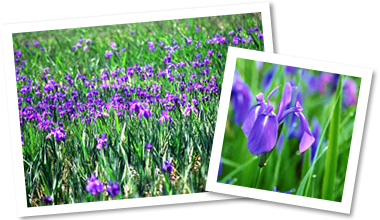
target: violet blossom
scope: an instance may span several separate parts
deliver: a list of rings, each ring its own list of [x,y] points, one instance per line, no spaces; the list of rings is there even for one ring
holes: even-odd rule
[[[257,104],[252,107],[243,123],[242,130],[248,139],[247,146],[252,154],[257,155],[271,151],[274,147],[277,141],[278,135],[278,127],[285,117],[291,114],[295,114],[301,121],[302,137],[300,142],[299,149],[301,153],[308,149],[315,140],[309,128],[308,121],[302,113],[303,109],[299,102],[297,102],[295,107],[285,109],[287,105],[291,102],[292,93],[296,88],[287,83],[284,88],[283,94],[281,100],[278,105],[277,112],[277,116],[274,112],[274,107],[269,101],[272,95],[277,91],[279,87],[275,88],[267,97],[267,103],[265,103],[263,94],[261,93],[256,96]]]

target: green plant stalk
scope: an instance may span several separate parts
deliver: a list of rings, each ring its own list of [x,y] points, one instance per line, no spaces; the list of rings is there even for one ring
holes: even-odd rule
[[[303,153],[303,157],[302,172],[302,176],[305,176],[308,171],[309,170],[311,165],[310,164],[310,151],[311,149],[310,148],[308,149]],[[306,190],[305,195],[306,197],[308,192]]]
[[[342,88],[342,78],[340,75],[337,89],[335,95],[335,100],[337,100],[336,105],[334,109],[332,118],[330,122],[329,138],[328,143],[328,149],[324,175],[322,193],[322,199],[329,200],[333,200],[333,199],[337,169],[338,156],[339,150],[339,133],[341,112],[341,108],[342,96],[340,95]]]

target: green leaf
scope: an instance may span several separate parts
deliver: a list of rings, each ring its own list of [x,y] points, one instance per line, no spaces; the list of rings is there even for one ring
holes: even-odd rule
[[[322,194],[322,199],[330,200],[334,200],[333,196],[334,194],[336,176],[338,163],[339,143],[339,135],[341,116],[341,109],[342,97],[341,93],[342,89],[342,76],[339,76],[339,80],[337,89],[335,93],[335,97],[336,103],[334,107],[332,118],[330,122],[329,138],[328,143],[328,150],[325,168],[325,172],[324,176]]]

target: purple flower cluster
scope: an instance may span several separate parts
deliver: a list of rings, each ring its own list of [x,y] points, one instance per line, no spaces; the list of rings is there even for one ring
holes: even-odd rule
[[[87,181],[88,181],[87,184],[86,188],[87,192],[93,195],[95,195],[104,191],[104,185],[101,181],[96,178],[95,174],[93,174],[92,173],[91,178],[86,177]]]
[[[220,34],[211,35],[203,39],[196,39],[200,34],[188,35],[181,39],[157,42],[146,40],[144,50],[159,58],[149,63],[141,63],[131,64],[121,67],[110,65],[112,60],[119,61],[120,53],[126,51],[118,41],[107,41],[106,48],[101,53],[101,62],[105,63],[104,67],[89,70],[84,67],[80,67],[74,71],[59,72],[51,66],[40,66],[33,78],[25,72],[28,64],[24,59],[30,52],[23,54],[21,50],[14,50],[15,70],[18,88],[17,92],[18,98],[20,126],[22,131],[20,141],[24,144],[26,126],[35,126],[39,135],[46,139],[63,145],[72,139],[68,135],[74,132],[69,123],[93,125],[112,116],[123,120],[146,121],[164,126],[171,126],[186,117],[201,116],[200,111],[208,110],[202,106],[211,100],[216,100],[220,97],[221,73],[215,66],[223,62],[224,52],[228,44],[232,44],[234,38],[238,38],[238,44],[242,44],[250,41],[254,35],[248,37],[241,37],[241,28],[238,28],[237,35],[227,36]],[[73,40],[71,48],[73,54],[80,56],[92,56],[92,40],[80,37]],[[93,134],[93,148],[109,150],[108,146],[113,147],[109,130]],[[91,178],[86,177],[87,182],[86,191],[92,195],[97,195],[104,191],[104,184],[92,173]],[[111,181],[106,188],[108,195],[114,197],[120,193],[119,183]],[[175,169],[170,158],[161,164],[163,172],[170,173]],[[34,41],[34,52],[45,49],[38,42]],[[182,50],[194,50],[189,55],[181,56]],[[146,150],[153,150],[152,144],[146,143]],[[30,44],[26,42],[24,49],[29,50]],[[202,30],[195,26],[195,34]],[[50,51],[50,45],[46,50],[47,55]],[[136,33],[131,31],[131,35]]]
[[[90,39],[83,40],[80,36],[78,42],[71,47],[73,51],[74,50],[75,50],[79,48],[82,48],[83,45],[83,51],[85,51],[89,48],[88,45],[91,44],[92,44],[92,40]]]

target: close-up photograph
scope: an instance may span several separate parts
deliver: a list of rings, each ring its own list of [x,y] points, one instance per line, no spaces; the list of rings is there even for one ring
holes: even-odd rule
[[[219,180],[224,183],[322,199],[340,202],[342,198],[357,104],[357,98],[360,88],[360,78],[288,66],[243,59],[238,58],[232,87],[229,111],[225,130]]]
[[[350,213],[353,188],[350,186],[355,180],[365,116],[371,78],[371,69],[361,68],[293,57],[230,47],[228,54],[225,72],[225,77],[214,138],[208,179],[206,190],[234,195],[344,213]]]

